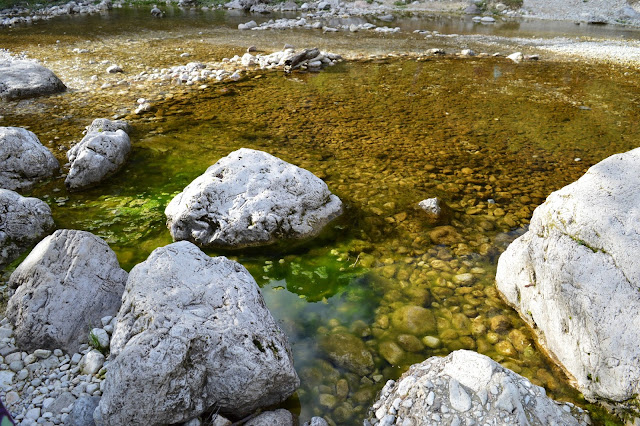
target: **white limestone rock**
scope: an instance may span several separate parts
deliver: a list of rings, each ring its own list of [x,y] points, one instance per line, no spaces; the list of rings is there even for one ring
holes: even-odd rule
[[[122,130],[128,134],[132,131],[130,124],[125,121],[121,120],[111,120],[104,118],[97,118],[99,119],[94,119],[90,126],[87,127],[87,133],[98,132],[115,132],[118,130]]]
[[[445,357],[432,357],[419,364],[415,364],[395,382],[390,380],[381,391],[379,400],[373,405],[371,416],[381,420],[382,425],[386,419],[396,418],[403,419],[403,424],[419,425],[426,424],[443,424],[442,413],[447,413],[447,424],[481,424],[522,425],[539,424],[586,425],[591,423],[586,412],[577,407],[556,402],[547,397],[544,389],[530,383],[529,380],[502,366],[486,356],[468,350],[458,350]]]
[[[342,212],[342,204],[339,198],[331,193],[325,183],[310,172],[285,162],[265,152],[242,148],[221,159],[191,183],[169,203],[165,211],[168,226],[174,241],[187,240],[202,246],[212,246],[236,248],[269,244],[282,239],[302,239],[316,236],[323,227]]]
[[[499,259],[496,281],[498,289],[506,299],[537,332],[542,344],[575,380],[578,389],[589,399],[604,399],[615,402],[636,398],[640,390],[640,256],[640,148],[625,153],[612,156],[591,167],[579,180],[553,193],[534,212],[528,232],[513,242]]]
[[[299,385],[287,339],[267,309],[255,281],[242,265],[222,257],[211,258],[191,243],[184,241],[154,250],[147,260],[133,268],[128,280],[111,345],[111,360],[107,371],[102,400],[94,417],[98,426],[132,424],[158,425],[179,423],[195,418],[214,405],[226,416],[241,418],[260,408],[281,402],[293,393]]]
[[[39,199],[23,197],[17,193],[6,189],[0,189],[0,270],[17,258],[25,250],[40,240],[54,228],[54,223],[49,206]]]
[[[59,168],[59,163],[48,149],[42,145],[35,134],[25,129],[16,127],[0,127],[0,173],[0,188],[18,190],[30,187],[39,180],[52,176]]]
[[[95,185],[118,171],[124,164],[131,149],[131,145],[129,137],[123,130],[119,129],[114,132],[108,131],[87,133],[84,138],[67,152],[67,156],[71,165],[65,183],[66,187],[71,190],[77,190]]]
[[[272,426],[276,425],[281,426],[293,426],[298,423],[294,423],[294,418],[292,414],[288,411],[284,409],[278,409],[273,411],[267,411],[262,413],[245,423],[245,426]]]
[[[9,279],[9,286],[18,288],[8,303],[6,316],[14,326],[14,334],[17,346],[24,350],[49,349],[62,349],[68,353],[77,352],[80,345],[86,343],[90,326],[99,323],[102,317],[115,314],[120,306],[120,300],[128,274],[120,268],[115,254],[104,241],[88,232],[73,230],[58,230],[40,242],[14,272]]]
[[[0,62],[0,100],[27,98],[65,91],[66,87],[62,82],[52,71],[33,61],[27,60],[6,60]]]

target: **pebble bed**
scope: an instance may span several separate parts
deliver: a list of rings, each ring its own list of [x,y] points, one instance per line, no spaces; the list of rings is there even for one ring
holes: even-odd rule
[[[60,349],[51,350],[39,349],[31,353],[21,352],[15,345],[12,326],[6,317],[0,320],[0,397],[15,420],[24,426],[39,424],[44,425],[58,425],[67,423],[75,401],[82,396],[101,396],[104,376],[108,363],[102,353],[86,344],[82,345],[79,352],[72,354],[66,354]],[[102,327],[92,329],[90,335],[95,345],[108,349],[109,339],[116,321],[114,317],[108,316],[101,319]]]

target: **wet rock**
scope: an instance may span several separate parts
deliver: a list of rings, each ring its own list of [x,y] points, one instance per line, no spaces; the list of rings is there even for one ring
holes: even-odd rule
[[[220,160],[190,184],[170,202],[165,211],[168,226],[174,240],[187,240],[203,246],[215,246],[235,248],[268,244],[282,239],[302,239],[316,236],[323,227],[342,212],[342,204],[339,198],[331,193],[324,182],[307,171],[285,162],[264,152],[244,148],[233,152]]]
[[[9,286],[18,288],[8,303],[6,316],[13,325],[17,345],[24,350],[60,348],[69,353],[75,353],[80,345],[87,342],[90,325],[99,324],[102,317],[115,314],[120,306],[120,300],[128,274],[120,268],[115,254],[104,241],[88,232],[72,230],[58,230],[40,242],[12,274],[9,281]]]
[[[347,333],[336,333],[325,336],[322,340],[321,345],[322,349],[326,351],[329,358],[338,365],[346,369],[362,376],[369,374],[373,369],[374,365],[372,355],[362,340],[354,335]]]
[[[265,306],[257,285],[247,270],[239,264],[222,257],[211,258],[189,242],[179,242],[154,250],[147,260],[133,268],[128,279],[111,345],[111,361],[107,371],[102,399],[95,416],[97,425],[150,424],[170,424],[183,422],[200,415],[215,404],[221,414],[241,418],[260,408],[279,403],[292,394],[299,385],[287,339]]]
[[[431,311],[423,307],[412,305],[406,305],[393,312],[391,319],[392,325],[397,331],[412,334],[418,336],[423,336],[427,334],[431,334],[437,332],[437,325],[435,317]]]
[[[553,193],[534,212],[528,232],[511,244],[499,260],[496,280],[498,289],[528,323],[538,329],[541,342],[576,380],[578,388],[587,398],[607,399],[615,403],[636,398],[640,390],[640,347],[637,343],[640,339],[640,310],[640,262],[637,255],[640,251],[640,235],[636,226],[640,217],[637,207],[640,202],[640,148],[625,153],[612,156],[591,167],[579,180]]]
[[[0,189],[0,270],[17,258],[25,250],[40,240],[55,227],[49,206],[39,199],[23,197],[17,193],[6,189]]]
[[[271,426],[275,425],[282,426],[294,426],[294,418],[292,414],[288,411],[284,409],[279,409],[277,410],[264,412],[245,423],[246,426]]]
[[[490,329],[498,333],[502,333],[508,331],[512,326],[511,320],[507,316],[503,315],[496,315],[490,319]]]
[[[33,61],[25,60],[6,60],[0,62],[0,99],[9,99],[28,98],[65,91],[66,87],[62,82],[52,71]]]
[[[430,225],[443,225],[448,223],[451,217],[451,210],[443,201],[438,198],[430,198],[421,201],[418,205],[425,213],[426,218],[426,222]]]
[[[48,149],[42,145],[35,134],[25,129],[16,127],[0,127],[0,161],[0,188],[12,190],[19,190],[29,187],[39,180],[52,176],[59,168],[59,163]]]
[[[395,366],[400,364],[405,354],[404,350],[396,343],[392,341],[384,341],[380,343],[379,348],[380,355],[390,364]]]
[[[84,138],[67,152],[67,156],[71,164],[69,172],[65,180],[66,187],[71,190],[77,190],[89,187],[98,183],[117,172],[124,164],[131,149],[131,145],[129,137],[124,131],[119,129],[114,132],[108,131],[87,133]]]
[[[501,424],[518,425],[541,424],[584,425],[590,424],[587,414],[577,407],[556,402],[547,397],[544,389],[532,384],[525,378],[501,366],[490,358],[471,351],[461,350],[452,353],[445,358],[433,357],[419,364],[415,364],[395,382],[389,380],[380,393],[380,399],[372,405],[371,414],[383,425],[389,416],[403,419],[404,424],[420,425],[425,424],[443,424],[444,419],[450,419],[450,424]]]
[[[165,14],[155,5],[154,4],[150,12],[152,16],[158,18],[162,17]]]

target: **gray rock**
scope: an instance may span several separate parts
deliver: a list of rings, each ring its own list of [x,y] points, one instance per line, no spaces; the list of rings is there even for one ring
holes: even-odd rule
[[[243,24],[239,24],[238,27],[239,30],[252,30],[250,29],[255,28],[259,25],[254,21],[252,20],[248,22]]]
[[[443,358],[433,357],[419,364],[415,364],[395,382],[390,380],[380,392],[381,398],[371,407],[381,425],[392,416],[394,421],[388,424],[395,424],[395,418],[405,419],[403,424],[442,424],[442,413],[453,413],[452,424],[457,420],[456,424],[497,424],[520,425],[538,424],[585,425],[591,423],[584,411],[575,406],[558,403],[547,397],[544,389],[532,384],[525,378],[502,366],[484,355],[464,350],[458,350]]]
[[[76,399],[71,392],[65,391],[60,394],[55,400],[48,410],[57,415],[61,414],[62,410],[70,405],[75,403]],[[94,411],[92,409],[91,413]]]
[[[16,293],[9,299],[6,316],[14,326],[14,333],[17,345],[26,350],[34,350],[39,348],[62,349],[69,353],[75,353],[81,344],[86,343],[90,325],[99,323],[101,317],[115,314],[120,305],[120,300],[128,274],[120,268],[115,254],[103,240],[87,232],[72,230],[59,230],[38,244],[10,277],[9,286],[18,287]]]
[[[114,65],[109,66],[106,71],[107,71],[107,73],[115,74],[116,73],[122,73],[125,71],[119,66],[114,64]]]
[[[324,182],[308,171],[285,162],[264,152],[244,148],[233,152],[220,160],[190,184],[170,202],[165,211],[168,226],[174,240],[188,240],[202,246],[215,246],[235,248],[268,244],[283,239],[303,239],[317,235],[325,225],[342,213],[342,204],[339,198],[331,193]]]
[[[65,91],[66,87],[58,77],[50,70],[32,61],[24,60],[10,60],[8,61],[0,61],[0,99],[10,99],[27,98]]]
[[[118,130],[122,130],[128,134],[132,131],[130,124],[125,121],[119,120],[111,120],[104,118],[99,118],[92,121],[90,126],[87,127],[87,133],[98,132],[115,132]]]
[[[418,205],[426,214],[426,220],[429,225],[441,225],[448,224],[452,214],[451,210],[445,202],[436,197],[423,200],[418,203]]]
[[[312,417],[309,422],[305,422],[303,426],[328,426],[327,422],[324,418],[315,416],[317,417]]]
[[[54,228],[54,224],[49,206],[39,199],[23,197],[17,193],[9,190],[0,189],[0,270],[20,256],[22,252],[40,240]]]
[[[476,4],[472,4],[470,5],[464,9],[464,13],[470,15],[478,15],[482,13],[482,9],[477,5]]]
[[[119,129],[114,132],[107,131],[101,132],[89,132],[79,143],[75,145],[66,153],[71,165],[65,184],[69,190],[75,190],[93,186],[118,171],[124,164],[131,148],[130,139],[124,131]]]
[[[151,425],[179,423],[197,417],[215,404],[222,414],[241,418],[260,408],[281,402],[294,392],[299,384],[287,339],[267,309],[256,283],[244,267],[223,257],[211,258],[189,242],[179,242],[154,250],[146,261],[134,267],[129,276],[111,345],[111,357],[98,414],[94,416],[98,425],[146,424]]]
[[[294,426],[294,418],[292,414],[288,411],[284,409],[279,409],[277,410],[264,412],[247,422],[244,426],[272,426],[276,425],[281,426]]]
[[[85,355],[80,363],[81,371],[85,374],[92,375],[97,373],[102,367],[105,361],[105,356],[101,353],[96,350],[92,350]]]
[[[100,401],[100,397],[94,396],[81,396],[76,400],[70,413],[69,412],[68,426],[94,426],[93,414]]]
[[[640,235],[638,228],[640,217],[640,148],[612,156],[591,167],[579,180],[553,193],[534,211],[528,232],[513,242],[499,259],[496,280],[497,288],[522,317],[538,331],[542,344],[574,379],[578,388],[588,399],[604,399],[627,408],[637,403],[640,392],[640,296]]]
[[[28,130],[16,127],[0,127],[0,168],[0,188],[18,190],[29,187],[39,180],[52,176],[59,168],[59,163],[48,149],[42,145],[36,135]]]

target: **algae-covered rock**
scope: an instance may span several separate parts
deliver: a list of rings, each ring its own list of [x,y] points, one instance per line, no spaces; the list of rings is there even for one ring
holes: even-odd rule
[[[322,348],[333,362],[346,369],[360,375],[365,375],[372,372],[374,365],[372,355],[364,343],[361,339],[349,333],[333,333],[322,338],[321,343]]]
[[[397,331],[412,334],[418,336],[423,336],[427,334],[434,334],[437,330],[437,324],[436,319],[432,312],[429,310],[420,306],[412,305],[406,305],[393,312],[391,319],[392,325]]]

